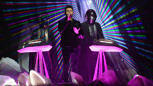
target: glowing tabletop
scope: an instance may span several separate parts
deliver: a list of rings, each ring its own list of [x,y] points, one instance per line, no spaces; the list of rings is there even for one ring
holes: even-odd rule
[[[89,46],[90,50],[94,52],[99,52],[98,55],[96,65],[94,74],[93,79],[93,81],[97,79],[101,78],[103,71],[106,71],[107,71],[107,65],[105,56],[104,52],[120,52],[123,50],[120,48],[115,46],[111,46],[97,45],[93,45]],[[103,69],[103,63],[104,65],[104,70]]]
[[[48,79],[49,77],[49,75],[47,69],[45,60],[43,54],[43,52],[49,51],[52,47],[51,45],[41,45],[43,46],[38,46],[26,47],[18,50],[19,53],[25,53],[36,52],[37,53],[36,58],[35,71],[40,72],[41,75],[44,75],[45,74]],[[38,66],[38,62],[39,60],[39,64]]]

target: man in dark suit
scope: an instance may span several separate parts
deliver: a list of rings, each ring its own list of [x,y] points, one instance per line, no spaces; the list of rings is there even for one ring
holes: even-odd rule
[[[97,53],[92,53],[94,52],[90,51],[89,46],[93,44],[95,42],[100,39],[104,39],[103,33],[101,27],[99,23],[95,22],[97,17],[96,13],[93,9],[89,9],[89,11],[88,9],[85,15],[86,21],[81,24],[81,26],[80,30],[84,31],[83,32],[84,41],[83,39],[82,43],[82,45],[81,49],[82,47],[81,51],[82,49],[81,57],[79,61],[80,62],[80,66],[79,67],[80,71],[79,71],[80,73],[86,81],[90,81],[88,82],[92,81],[92,77],[94,76],[92,76],[94,72],[94,68],[96,63],[95,63],[96,61]]]
[[[73,10],[72,6],[68,6],[65,8],[65,12],[66,18],[62,19],[64,20],[59,21],[58,26],[59,32],[60,30],[61,38],[61,42],[63,57],[63,61],[64,65],[63,72],[64,72],[63,77],[65,82],[69,81],[68,78],[69,78],[70,66],[71,63],[70,62],[71,53],[74,53],[76,49],[77,48],[79,43],[78,39],[79,33],[78,33],[80,26],[81,25],[79,21],[77,21],[72,18],[73,14]]]
[[[93,76],[94,74],[95,66],[97,58],[97,54],[96,52],[92,52],[89,48],[90,45],[100,44],[102,43],[99,41],[110,42],[114,43],[110,40],[104,39],[104,37],[100,24],[97,22],[95,22],[97,17],[96,13],[93,9],[89,9],[89,11],[88,9],[85,15],[86,21],[81,24],[81,26],[80,30],[84,31],[83,32],[83,35],[84,39],[82,43],[81,56],[82,54],[80,61],[79,59],[80,63],[80,73],[86,81],[90,81],[88,82],[92,81]]]
[[[82,22],[81,30],[83,30],[84,35],[84,39],[89,43],[90,43],[99,39],[100,39],[104,38],[102,30],[100,24],[96,22],[95,21],[97,17],[97,16],[94,10],[93,9],[89,9],[86,13],[85,16],[86,20],[83,24]]]

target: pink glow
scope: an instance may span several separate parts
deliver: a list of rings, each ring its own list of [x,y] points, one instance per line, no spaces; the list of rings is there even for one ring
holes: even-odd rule
[[[94,23],[93,22],[92,18],[91,20],[90,18],[90,24]]]
[[[79,85],[84,82],[83,77],[80,75],[74,72],[70,72],[71,76],[72,82]]]
[[[46,75],[47,78],[49,78],[49,75],[47,69],[45,60],[43,54],[43,52],[48,51],[53,47],[50,45],[42,45],[44,46],[40,46],[28,47],[18,50],[19,53],[25,53],[32,52],[36,52],[37,53],[36,57],[35,70],[35,71],[40,72],[41,75]]]
[[[20,53],[26,53],[33,52],[44,51],[48,51],[53,47],[50,45],[45,45],[41,46],[36,46],[23,48],[17,51]]]
[[[39,68],[40,66],[39,70],[40,74],[44,75],[42,74],[44,74],[43,63],[43,59],[44,57],[42,51],[40,51],[38,52],[39,58]],[[45,65],[44,64],[44,66],[45,66]]]
[[[129,81],[127,86],[153,86],[153,81],[148,79],[149,78],[143,77],[145,76],[137,75],[137,74]]]
[[[103,73],[106,72],[107,72],[108,68],[107,69],[107,64],[104,52],[121,52],[122,50],[122,49],[115,46],[110,46],[96,45],[93,45],[89,46],[90,50],[94,52],[99,52],[97,59],[95,70],[93,78],[93,81],[99,79],[103,78]],[[104,66],[104,70],[103,69]],[[103,64],[104,62],[104,65]]]
[[[96,64],[95,70],[93,78],[93,81],[97,79],[98,74],[98,70],[99,58],[100,57],[98,53],[98,56]],[[100,69],[103,70],[103,68]]]
[[[98,62],[99,66],[99,70],[100,68],[99,72],[98,77],[101,77],[104,70],[103,71],[103,67],[102,63],[104,62],[101,62],[105,59],[102,58],[105,57],[101,55],[103,55],[103,52],[100,51],[99,54],[99,59],[100,65]]]
[[[110,46],[96,45],[92,45],[88,47],[90,48],[90,50],[95,52],[99,52],[101,50],[105,52],[121,52],[122,50],[122,49],[115,46]]]
[[[47,70],[46,63],[44,57],[42,59],[44,64],[45,74],[48,79],[49,79],[49,75]]]
[[[70,14],[68,14],[67,20],[70,21],[72,19],[72,15]]]
[[[104,52],[102,52],[104,61],[104,67],[106,72],[108,68],[107,67],[106,59],[105,56]]]
[[[66,20],[70,21],[71,19],[71,17],[67,17],[69,18]]]
[[[84,36],[83,35],[79,35],[78,38],[80,39],[84,39]]]
[[[100,50],[98,55],[96,65],[94,74],[93,79],[93,81],[98,79],[102,78],[103,72],[105,71],[106,72],[108,70],[105,56],[104,52]],[[104,62],[104,66],[103,65],[102,63]],[[103,66],[104,67],[104,71],[103,68]]]
[[[101,81],[105,84],[107,84],[109,86],[114,86],[115,85],[116,86],[121,86],[119,85],[118,85],[118,81],[119,81],[116,74],[114,70],[107,70],[109,71],[105,71],[100,79],[100,81]]]

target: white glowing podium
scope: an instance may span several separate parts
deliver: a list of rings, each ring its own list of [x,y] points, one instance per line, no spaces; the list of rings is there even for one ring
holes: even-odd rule
[[[25,53],[36,52],[37,53],[36,58],[35,71],[39,72],[41,75],[45,75],[48,79],[49,77],[49,75],[47,69],[45,60],[43,54],[43,52],[49,51],[52,47],[51,45],[41,45],[43,46],[38,46],[26,47],[18,50],[19,53]],[[38,66],[38,62],[39,60],[39,64]]]
[[[102,75],[103,71],[103,65],[104,67],[104,71],[107,71],[107,65],[105,56],[104,52],[120,52],[123,50],[120,48],[115,46],[111,46],[97,45],[92,45],[88,47],[90,48],[90,50],[94,52],[99,52],[98,55],[96,65],[94,74],[93,79],[93,81],[97,79],[100,79]]]

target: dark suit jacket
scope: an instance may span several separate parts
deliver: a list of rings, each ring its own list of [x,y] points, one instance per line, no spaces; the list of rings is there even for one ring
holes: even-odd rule
[[[78,43],[77,39],[78,41],[78,36],[77,38],[78,34],[75,34],[73,30],[73,26],[74,27],[80,28],[80,24],[81,26],[80,22],[73,19],[72,21],[67,21],[65,17],[63,20],[59,21],[58,26],[58,28],[61,34],[61,40],[62,46],[66,46],[77,47]]]
[[[92,40],[90,35],[89,28],[89,24],[86,22],[84,22],[83,24],[82,22],[81,29],[83,31],[84,41],[90,43],[94,41],[95,40],[97,40],[101,38],[104,38],[103,33],[101,29],[101,28],[100,24],[96,22],[95,24],[97,32],[97,38],[93,40],[93,38]]]
[[[96,62],[97,53],[92,52],[89,48],[89,46],[93,44],[93,40],[94,41],[90,35],[89,26],[90,25],[86,22],[85,22],[81,24],[81,26],[80,30],[82,30],[84,38],[81,43],[81,52],[80,56],[81,54],[79,61],[79,70],[80,68],[79,74],[81,74],[84,78],[86,81],[91,81],[93,77],[92,75],[94,74],[94,70]],[[96,23],[95,22],[95,26],[97,31],[97,38],[94,40],[97,40],[101,38],[104,38],[103,35],[100,24]],[[91,29],[93,29],[92,27]]]

